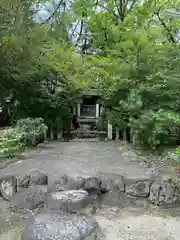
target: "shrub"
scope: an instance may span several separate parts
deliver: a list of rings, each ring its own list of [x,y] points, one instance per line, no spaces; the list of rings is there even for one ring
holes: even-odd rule
[[[20,132],[15,128],[9,128],[1,133],[0,140],[0,158],[7,157],[13,157],[15,154],[16,153],[20,151],[24,146],[22,139],[23,139],[23,134]]]
[[[34,118],[36,119],[30,118],[25,118],[27,119],[22,119],[18,121],[16,125],[16,129],[23,134],[23,141],[25,145],[32,146],[36,146],[40,139],[44,139],[44,137],[47,131],[47,127],[45,124],[43,119],[41,118]]]
[[[152,110],[145,111],[137,118],[130,118],[129,122],[129,126],[130,126],[133,132],[133,133],[137,138],[143,145],[147,145],[153,149],[156,149],[159,145],[163,145],[169,143],[171,139],[172,133],[174,129],[179,127],[180,125],[180,115],[172,112],[173,111],[166,111],[162,109],[161,109],[157,111],[150,111]]]
[[[40,139],[44,139],[44,134],[45,134],[47,130],[47,126],[44,124],[44,120],[40,118],[33,119],[31,118],[26,118],[28,119],[23,119],[19,120],[14,128],[10,128],[3,131],[0,136],[0,158],[9,157],[14,157],[16,153],[17,153],[22,150],[25,146],[36,146],[38,143]]]

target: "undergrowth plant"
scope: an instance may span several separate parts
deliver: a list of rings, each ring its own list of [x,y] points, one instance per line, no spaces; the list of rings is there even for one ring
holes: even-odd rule
[[[19,120],[14,128],[10,128],[2,132],[0,136],[0,158],[13,157],[19,152],[23,150],[26,147],[33,146],[33,147],[37,145],[40,139],[44,140],[44,136],[47,130],[47,126],[44,124],[44,120],[40,118],[34,118],[36,119],[28,118],[27,119],[23,119]]]
[[[34,118],[36,119],[30,118],[25,118],[27,119],[22,119],[17,122],[16,126],[17,130],[23,134],[23,141],[25,145],[32,146],[36,146],[37,143],[40,138],[43,139],[45,135],[47,130],[47,126],[45,124],[43,119],[41,118]]]
[[[6,130],[1,134],[0,139],[0,157],[12,157],[24,147],[23,138],[23,134],[20,132],[15,128],[11,128]]]

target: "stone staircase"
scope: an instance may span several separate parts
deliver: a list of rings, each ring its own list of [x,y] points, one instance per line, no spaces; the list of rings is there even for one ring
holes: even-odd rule
[[[80,123],[80,128],[77,130],[75,130],[71,131],[71,135],[72,133],[73,138],[78,139],[94,140],[96,139],[105,138],[106,136],[106,131],[101,131],[97,130],[95,124],[94,124],[91,122],[88,122],[84,123]]]

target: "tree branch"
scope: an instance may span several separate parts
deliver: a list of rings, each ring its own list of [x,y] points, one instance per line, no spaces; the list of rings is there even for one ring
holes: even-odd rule
[[[122,0],[120,0],[120,8],[118,5],[117,0],[114,0],[115,5],[119,15],[120,20],[121,18],[122,23],[124,19],[122,11]]]
[[[127,12],[127,14],[129,14],[134,6],[137,2],[139,0],[133,0],[133,1],[130,7]]]
[[[160,12],[162,8],[166,3],[165,3],[157,10],[159,11],[155,12],[155,14],[158,18],[162,26],[163,26],[167,33],[169,37],[169,38],[173,44],[177,44],[177,43],[172,33],[171,32],[171,31],[168,27],[163,19],[161,18],[160,13]]]
[[[79,25],[80,21],[80,19],[75,26],[71,34],[70,38],[72,41],[72,38],[76,30],[78,25]]]
[[[109,11],[110,10],[106,7],[98,3],[98,6],[104,9],[105,10]],[[120,17],[114,12],[112,12],[115,17],[118,18]]]
[[[79,36],[76,42],[75,46],[77,46],[77,45],[81,38],[83,30],[84,24],[84,19],[82,17],[80,29]]]
[[[50,21],[52,17],[53,18],[54,17],[60,7],[63,2],[63,0],[59,0],[61,1],[57,4],[57,6],[54,11],[43,23],[44,24]]]

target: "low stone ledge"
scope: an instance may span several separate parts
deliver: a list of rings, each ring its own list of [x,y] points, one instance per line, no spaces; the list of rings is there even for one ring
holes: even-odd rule
[[[89,203],[96,203],[100,200],[107,205],[119,206],[124,205],[124,202],[128,202],[129,205],[134,203],[135,200],[139,198],[148,198],[151,204],[161,205],[162,204],[180,204],[180,191],[177,187],[177,184],[171,180],[163,180],[158,183],[154,182],[148,177],[126,177],[116,174],[111,174],[99,172],[93,176],[69,176],[65,174],[59,176],[55,179],[52,174],[52,179],[48,179],[46,174],[37,171],[33,171],[23,176],[21,183],[17,185],[17,178],[14,176],[0,176],[0,191],[1,195],[5,200],[9,200],[12,206],[16,209],[27,209],[31,210],[44,203],[44,198],[47,192],[49,194],[65,191],[79,191],[77,190],[88,192]],[[50,182],[50,185],[42,185],[47,183]],[[19,190],[16,186],[20,186]],[[82,203],[82,208],[85,206]],[[61,207],[57,208],[61,210]]]

